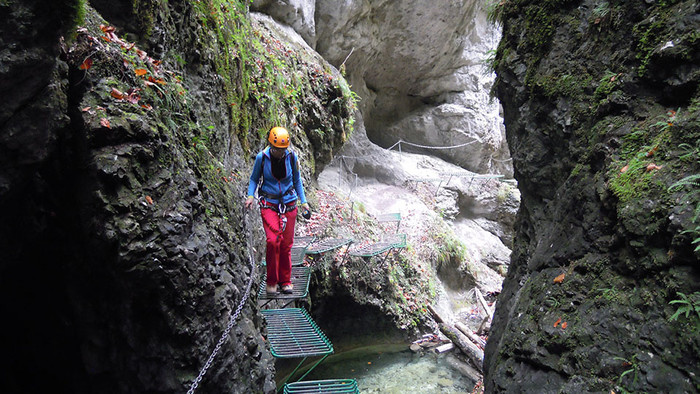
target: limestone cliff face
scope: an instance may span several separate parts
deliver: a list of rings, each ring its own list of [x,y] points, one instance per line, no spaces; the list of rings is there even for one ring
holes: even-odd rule
[[[253,155],[265,145],[266,129],[280,123],[290,128],[307,183],[330,159],[351,130],[352,99],[341,75],[306,46],[296,43],[263,18],[251,19],[246,2],[134,1],[9,1],[0,3],[1,86],[4,93],[0,121],[0,302],[5,319],[0,332],[4,340],[4,355],[13,365],[0,371],[0,392],[146,392],[181,393],[187,390],[213,350],[254,274],[249,256],[253,233],[259,241],[259,217],[245,217],[241,208]],[[262,336],[264,328],[254,300],[249,299],[200,385],[200,392],[274,392],[273,365]]]
[[[673,316],[681,305],[698,308],[700,291],[698,256],[698,184],[691,181],[700,174],[700,93],[697,88],[700,80],[700,8],[696,1],[515,1],[500,2],[495,10],[503,24],[503,37],[496,56],[497,94],[504,107],[506,132],[522,197],[517,223],[512,260],[498,303],[486,354],[485,386],[489,392],[693,392],[700,389],[700,314]]]
[[[469,144],[457,149],[431,150],[403,144],[402,149],[434,155],[474,172],[512,174],[498,102],[490,100],[489,91],[493,81],[493,74],[484,63],[500,37],[499,29],[487,22],[483,2],[471,0],[410,1],[354,0],[341,2],[322,0],[289,0],[273,1],[255,0],[254,7],[295,28],[315,50],[336,67],[343,65],[353,89],[362,98],[359,103],[370,140],[386,149],[400,140],[423,146],[439,147]]]

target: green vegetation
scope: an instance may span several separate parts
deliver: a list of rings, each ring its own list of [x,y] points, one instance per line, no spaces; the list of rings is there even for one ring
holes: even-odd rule
[[[622,384],[622,380],[626,375],[633,374],[632,386],[636,385],[638,379],[639,369],[639,365],[637,361],[637,355],[635,354],[630,359],[626,359],[621,357],[615,357],[614,359],[622,362],[622,365],[629,368],[620,375],[618,379],[618,383]]]
[[[203,29],[214,32],[219,49],[215,59],[217,73],[222,76],[232,123],[245,149],[251,149],[248,145],[249,131],[255,130],[257,138],[262,138],[272,125],[284,125],[293,131],[304,130],[304,107],[314,103],[308,98],[329,88],[337,91],[337,100],[333,104],[341,109],[333,114],[346,117],[343,127],[351,131],[354,123],[353,114],[357,98],[344,79],[333,76],[329,70],[325,70],[307,63],[303,57],[275,38],[272,33],[264,28],[260,29],[254,27],[248,15],[248,1],[210,0],[194,3]],[[326,127],[331,130],[331,122]]]
[[[678,292],[678,294],[681,298],[668,302],[672,305],[678,305],[678,309],[676,311],[669,319],[669,321],[675,321],[682,315],[689,320],[694,320],[696,324],[700,324],[700,292],[696,292],[688,296],[682,292]]]

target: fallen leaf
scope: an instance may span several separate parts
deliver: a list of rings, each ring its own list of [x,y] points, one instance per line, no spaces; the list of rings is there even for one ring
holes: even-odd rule
[[[564,273],[563,273],[554,278],[553,283],[562,283],[564,279],[566,274]]]
[[[109,120],[106,118],[101,118],[100,123],[102,126],[107,128],[111,129],[111,126]]]
[[[119,100],[124,99],[125,95],[122,92],[115,88],[112,88],[111,92],[111,96]]]
[[[653,154],[657,151],[658,147],[658,145],[657,145],[647,152],[646,157],[650,157],[654,155]]]
[[[629,169],[629,165],[625,165],[625,166],[621,168],[620,172],[623,173],[624,173]]]
[[[145,196],[145,200],[149,203],[148,204],[152,205],[154,204],[153,200],[150,196],[146,195],[148,196]]]
[[[89,70],[91,67],[93,62],[91,58],[87,57],[84,61],[79,67],[80,69],[85,70]]]
[[[141,107],[147,110],[152,110],[152,106],[148,104],[141,104]]]
[[[651,164],[647,165],[646,170],[648,172],[655,170],[661,169],[662,167],[663,166],[659,166],[654,163],[649,163]]]
[[[142,76],[148,73],[148,69],[138,68],[134,70],[134,71],[137,76]]]
[[[147,53],[144,51],[140,49],[136,48],[136,53],[138,57],[142,60],[145,60],[147,57]]]
[[[561,318],[560,318],[554,323],[553,327],[557,327],[561,321]]]
[[[106,33],[113,32],[115,31],[115,27],[113,26],[102,25],[101,23],[100,28],[101,30]]]
[[[562,323],[561,327],[562,329],[566,329],[568,325],[568,324],[569,323],[566,322]]]
[[[81,112],[82,110],[82,112],[86,112],[90,110],[92,108],[90,106],[82,108]]]
[[[107,42],[111,42],[111,39],[109,37],[105,36],[101,36],[102,39]]]

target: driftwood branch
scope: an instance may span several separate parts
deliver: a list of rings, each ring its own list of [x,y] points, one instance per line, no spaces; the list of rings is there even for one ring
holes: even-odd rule
[[[474,344],[463,334],[458,330],[446,324],[442,323],[439,326],[442,333],[456,345],[461,350],[466,354],[479,371],[483,373],[483,360],[484,356],[483,351]]]
[[[431,305],[428,305],[427,307],[436,323],[444,323],[445,321]]]
[[[475,287],[475,293],[479,302],[486,313],[489,319],[493,319],[493,313],[491,309],[488,305],[484,298],[479,289]]]
[[[477,335],[476,335],[465,325],[461,323],[457,322],[456,324],[455,322],[455,327],[471,340],[473,343],[482,348],[484,348],[486,344],[486,342],[481,338]]]

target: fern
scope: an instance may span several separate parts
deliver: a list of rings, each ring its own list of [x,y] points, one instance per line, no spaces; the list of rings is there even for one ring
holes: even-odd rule
[[[699,188],[699,190],[694,191],[690,193],[696,193],[700,192],[700,174],[695,174],[686,177],[676,182],[670,186],[668,190],[671,192],[678,190],[686,186],[693,186]]]
[[[671,304],[681,304],[676,311],[669,319],[669,321],[674,321],[678,319],[683,313],[687,320],[693,311],[695,314],[692,316],[697,316],[698,319],[700,319],[700,302],[696,301],[700,299],[700,292],[696,292],[689,296],[678,291],[678,295],[680,295],[681,299],[673,300],[668,303]]]

